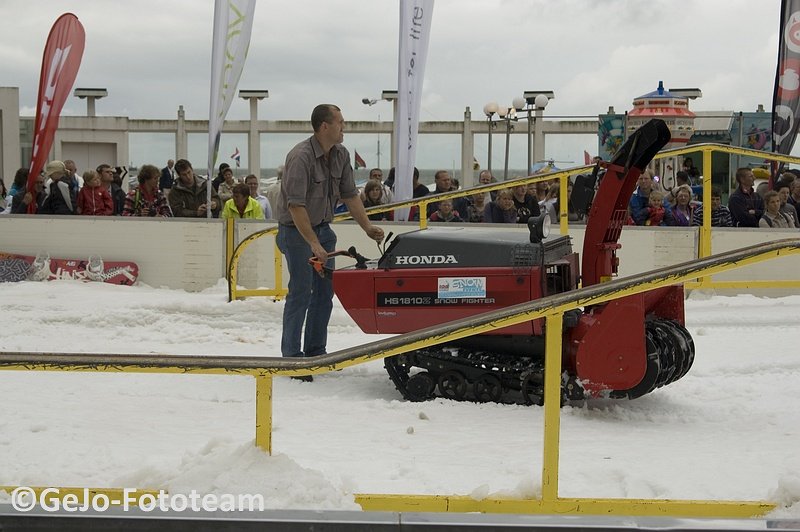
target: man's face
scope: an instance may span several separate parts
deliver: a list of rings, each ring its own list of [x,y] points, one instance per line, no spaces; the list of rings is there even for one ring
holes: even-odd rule
[[[259,184],[257,179],[247,179],[246,183],[249,188],[250,192],[250,196],[254,198],[257,197],[259,190]]]
[[[40,176],[39,178],[38,176],[35,182],[35,187],[34,187],[37,193],[42,191],[44,187],[45,180],[44,177]]]
[[[492,178],[491,174],[487,171],[484,171],[480,173],[479,178],[479,183],[482,185],[490,184]]]
[[[754,182],[754,175],[752,171],[744,172],[740,178],[740,183],[743,188],[749,188],[753,186]]]
[[[370,172],[369,179],[373,179],[375,180],[382,181],[383,177],[382,171],[378,170],[374,170]]]
[[[721,207],[721,197],[719,196],[712,196],[711,198],[711,202],[712,210],[715,211],[720,209]]]
[[[107,167],[103,169],[100,173],[101,181],[104,185],[110,185],[113,181],[113,173],[114,175],[113,169]]]
[[[174,165],[174,160],[170,159],[167,164],[168,168],[172,169]]]
[[[435,177],[435,181],[437,190],[442,191],[449,191],[451,187],[451,178],[448,172],[439,172]]]
[[[644,173],[639,176],[638,183],[641,190],[645,191],[649,191],[652,189],[652,185],[653,181],[649,173]]]
[[[178,173],[179,179],[184,186],[191,186],[194,181],[194,175],[193,170],[191,166],[188,167]]]
[[[342,114],[339,110],[333,109],[333,117],[331,122],[323,122],[322,127],[328,141],[335,144],[339,144],[343,142],[343,135],[345,124]]]
[[[66,166],[67,173],[70,177],[75,175],[77,168],[74,162],[70,161],[66,163],[65,164],[65,168]]]

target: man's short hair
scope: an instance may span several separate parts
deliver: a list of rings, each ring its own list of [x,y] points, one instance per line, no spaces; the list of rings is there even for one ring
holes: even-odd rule
[[[736,170],[735,177],[737,183],[740,183],[741,178],[743,177],[748,173],[752,173],[752,169],[745,167],[741,167]]]
[[[435,173],[434,178],[437,179],[439,178],[440,174],[446,173],[449,177],[449,172],[446,170],[440,170]]]
[[[383,173],[381,168],[373,168],[369,170],[369,175],[372,175],[373,172],[378,172],[382,175]]]
[[[176,173],[180,173],[188,169],[193,169],[191,164],[188,160],[184,159],[179,159],[175,164],[174,168],[175,168]]]
[[[711,196],[712,198],[717,197],[721,198],[722,196],[722,191],[720,187],[718,186],[713,186],[711,189]]]
[[[332,104],[321,104],[316,106],[312,112],[311,119],[312,127],[314,132],[318,132],[323,122],[330,123],[334,120],[334,111],[340,111],[340,108]]]
[[[96,172],[97,170],[98,174],[102,174],[106,169],[114,169],[108,164],[101,164],[96,167]]]
[[[247,183],[247,181],[251,179],[255,179],[258,184],[258,177],[254,174],[250,174],[245,177],[245,183]]]
[[[676,180],[686,183],[690,182],[689,181],[689,176],[688,172],[682,170],[677,172],[676,173]]]

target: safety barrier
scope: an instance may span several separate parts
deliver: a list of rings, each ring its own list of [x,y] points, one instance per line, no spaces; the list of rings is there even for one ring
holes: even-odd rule
[[[438,194],[368,209],[369,215],[417,206],[420,213],[426,212],[428,204],[446,199],[452,199],[499,190],[509,187],[559,179],[560,186],[559,193],[559,228],[562,235],[568,234],[568,207],[567,194],[569,177],[593,170],[593,166],[580,166],[569,169],[461,190]],[[702,152],[703,168],[703,205],[710,205],[711,199],[712,153],[716,152],[753,157],[780,162],[800,164],[800,158],[767,152],[713,143],[704,143],[659,152],[654,159],[663,159],[696,152]],[[264,236],[277,234],[277,226],[251,235],[237,246],[229,245],[226,256],[230,300],[251,296],[271,296],[277,300],[288,293],[282,285],[282,262],[280,254],[276,248],[274,264],[275,270],[275,289],[242,289],[237,287],[239,259],[246,248],[256,240]],[[687,288],[715,289],[800,288],[800,280],[748,281],[715,281],[709,276],[704,276],[696,282],[687,283]],[[698,242],[697,257],[704,258],[711,255],[711,209],[704,209]],[[425,216],[420,216],[419,227],[424,230],[428,223]],[[334,217],[334,222],[350,219],[349,213]],[[228,235],[234,235],[233,226],[229,224]]]
[[[272,380],[273,376],[294,376],[324,373],[540,318],[545,318],[547,330],[561,331],[564,313],[576,308],[598,304],[788,255],[800,253],[800,239],[788,239],[753,246],[547,297],[325,355],[300,359],[256,357],[228,357],[79,354],[4,353],[0,361],[0,370],[226,374],[251,375],[256,379],[255,443],[267,452],[271,452]],[[638,499],[562,498],[558,494],[560,419],[560,388],[562,335],[551,334],[546,336],[544,411],[544,437],[541,499],[518,499],[494,497],[477,500],[467,496],[357,494],[356,500],[364,510],[387,511],[484,512],[521,513],[656,515],[700,517],[745,517],[762,515],[776,507],[773,503],[762,501],[721,501]],[[13,486],[0,487],[8,491],[13,490]],[[112,489],[108,493],[120,493]]]

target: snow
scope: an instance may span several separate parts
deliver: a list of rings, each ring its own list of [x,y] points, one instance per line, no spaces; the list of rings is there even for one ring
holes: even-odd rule
[[[245,376],[0,371],[0,485],[164,488],[174,493],[262,493],[270,508],[357,509],[353,493],[446,494],[529,497],[540,495],[543,409],[539,407],[451,402],[441,399],[423,403],[404,402],[388,380],[379,361],[316,377],[314,384],[276,378],[273,393],[273,455],[269,457],[254,447],[254,379]],[[697,345],[694,368],[680,381],[634,401],[599,400],[565,406],[562,413],[559,495],[567,497],[612,497],[746,500],[766,499],[780,504],[773,517],[800,517],[800,359],[797,352],[800,330],[793,322],[800,313],[800,295],[775,298],[692,294],[686,303],[687,325]],[[0,351],[142,353],[261,356],[277,356],[283,304],[262,297],[228,303],[224,280],[201,294],[146,286],[126,287],[70,281],[0,284],[3,318]],[[330,326],[329,351],[357,345],[377,338],[362,334],[337,302]]]

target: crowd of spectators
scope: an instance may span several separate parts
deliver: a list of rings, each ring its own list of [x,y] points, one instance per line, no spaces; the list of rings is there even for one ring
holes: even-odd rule
[[[34,182],[33,191],[27,191],[28,171],[22,168],[17,171],[10,189],[0,182],[0,213],[28,213],[102,216],[177,217],[206,217],[209,210],[215,218],[273,219],[276,214],[275,202],[280,189],[282,168],[278,168],[278,180],[261,192],[258,176],[251,174],[242,180],[236,178],[229,164],[221,164],[217,175],[211,181],[196,174],[188,159],[169,160],[163,169],[147,164],[138,169],[137,184],[127,194],[123,191],[121,170],[106,163],[85,171],[79,179],[74,161],[50,161]],[[736,185],[725,206],[721,189],[715,186],[711,191],[711,226],[718,227],[800,228],[800,181],[791,171],[780,175],[771,190],[754,187],[755,176],[750,168],[739,168],[734,175]],[[526,223],[528,219],[546,212],[555,224],[559,216],[559,183],[556,179],[526,186],[517,185],[489,193],[481,192],[462,197],[429,203],[424,214],[429,221],[445,223]],[[642,173],[629,203],[629,224],[648,226],[702,226],[703,214],[701,176],[688,157],[681,171],[676,173],[676,186],[665,190],[648,169]],[[395,168],[390,169],[385,181],[381,168],[372,168],[360,195],[366,209],[393,203]],[[459,184],[445,169],[435,172],[433,191],[419,182],[419,170],[414,168],[412,190],[413,198],[459,190]],[[585,223],[584,216],[569,204],[568,221],[575,223]],[[497,183],[490,171],[482,170],[478,177],[478,185]],[[370,220],[393,220],[393,211],[369,214]],[[420,213],[416,207],[411,207],[410,220],[419,220]],[[572,190],[571,180],[568,184],[568,198]],[[208,203],[208,185],[212,188]]]

